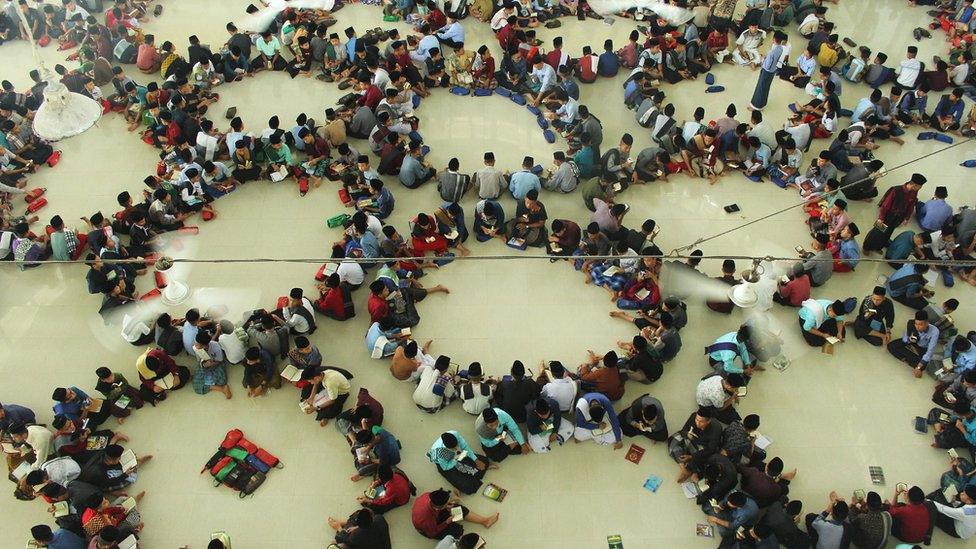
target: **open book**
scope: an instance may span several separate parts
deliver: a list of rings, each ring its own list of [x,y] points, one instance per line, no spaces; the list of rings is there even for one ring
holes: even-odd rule
[[[194,352],[196,357],[199,361],[204,362],[212,360],[211,356],[205,348],[200,348],[194,347]]]
[[[765,450],[767,448],[772,444],[772,440],[757,431],[754,435],[754,440],[755,446],[761,450]]]
[[[124,509],[127,514],[136,507],[136,500],[131,497],[127,497],[119,504]]]
[[[69,505],[67,501],[58,501],[53,503],[54,511],[54,518],[60,518],[66,516],[70,514],[70,510]]]
[[[302,370],[298,368],[291,364],[287,364],[283,369],[280,375],[285,379],[294,383],[299,381],[301,377]]]
[[[131,400],[127,395],[121,395],[115,402],[115,406],[121,409],[126,409],[129,404],[130,404]]]
[[[619,273],[620,269],[616,266],[611,266],[604,271],[603,276],[609,277]]]
[[[825,338],[826,342],[832,345],[836,344],[840,342],[840,339],[836,337],[832,336],[829,336]]]
[[[650,294],[650,290],[646,289],[642,289],[635,293],[635,295],[638,299],[642,301],[647,298]]]
[[[129,536],[117,544],[118,549],[135,549],[138,547],[138,543],[137,539],[134,534]]]
[[[399,332],[401,336],[407,337],[411,336],[412,332],[410,327],[403,327],[405,328],[401,328]]]
[[[459,522],[464,519],[463,513],[463,509],[459,506],[451,508],[451,518],[452,522]]]
[[[31,463],[24,461],[10,473],[20,482],[26,475],[32,471]]]
[[[175,384],[174,376],[170,373],[162,378],[155,380],[154,384],[155,386],[165,390],[168,390],[173,388]]]
[[[136,467],[137,463],[137,459],[135,453],[130,449],[126,449],[120,457],[120,465],[123,471],[129,472]]]

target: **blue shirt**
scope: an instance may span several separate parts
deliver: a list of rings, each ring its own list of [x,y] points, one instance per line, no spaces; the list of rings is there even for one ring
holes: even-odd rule
[[[757,522],[759,514],[759,509],[757,503],[752,498],[748,497],[742,507],[732,509],[730,513],[731,517],[729,531],[736,532],[741,527],[748,529]]]
[[[809,77],[812,77],[816,69],[817,63],[816,59],[812,56],[808,56],[804,53],[797,58],[797,66],[801,73]]]
[[[971,346],[968,350],[958,353],[954,362],[958,374],[960,374],[976,367],[976,346]]]
[[[608,77],[613,77],[619,72],[619,60],[615,52],[605,52],[599,56],[598,60],[597,71],[599,76]]]
[[[568,96],[577,101],[579,100],[580,96],[580,89],[578,84],[572,77],[562,81],[558,86],[565,90]]]
[[[444,40],[449,40],[460,43],[464,42],[465,33],[463,26],[458,22],[456,21],[451,24],[444,27],[437,31],[435,35]]]
[[[960,124],[964,108],[964,102],[961,98],[953,104],[949,100],[947,95],[943,95],[933,113],[934,116],[941,117],[951,116],[956,124]]]
[[[455,454],[453,457],[446,457],[446,453],[438,450],[446,449],[441,438],[439,436],[431,447],[427,455],[429,460],[437,465],[440,470],[445,471],[451,470],[457,465],[458,461]],[[458,453],[462,452],[466,452],[468,457],[475,459],[475,453],[458,431],[454,430],[450,430],[446,432],[453,435],[457,440],[458,444],[456,449]]]
[[[730,350],[718,350],[709,354],[709,357],[723,364],[724,371],[731,373],[743,373],[743,366],[736,364],[735,359],[741,356],[742,364],[748,364],[752,362],[746,346],[743,342],[739,342],[736,337],[737,332],[730,332],[716,339],[715,343],[732,343],[737,346],[738,352]]]
[[[360,239],[360,246],[363,251],[364,257],[369,258],[373,258],[380,257],[379,243],[375,235],[371,232],[367,230]]]
[[[841,240],[839,251],[839,258],[841,262],[854,269],[858,263],[861,256],[861,251],[859,246],[855,239]]]
[[[418,180],[423,179],[426,174],[426,170],[418,159],[412,155],[407,154],[404,158],[401,167],[399,175],[400,182],[405,186],[409,188],[414,186]]]
[[[918,332],[918,338],[915,344],[926,351],[920,359],[920,363],[927,364],[931,359],[938,341],[940,331],[936,326],[929,324],[926,330]],[[902,338],[903,343],[909,343],[909,334],[907,331]]]
[[[604,418],[611,426],[616,441],[621,441],[622,437],[622,433],[618,418],[609,399],[601,393],[595,392],[585,394],[577,403],[575,410],[575,423],[577,427],[589,430],[595,430],[599,428],[599,425],[590,421],[582,410],[588,409],[590,401],[597,401],[603,408],[606,412]]]
[[[940,198],[934,198],[924,203],[922,216],[918,224],[927,231],[932,231],[941,230],[943,226],[953,214],[952,207]]]
[[[395,200],[391,191],[385,187],[380,192],[380,194],[375,198],[376,206],[379,211],[376,213],[376,217],[380,219],[384,219],[392,213],[395,205]],[[401,168],[401,174],[402,172],[402,166]]]
[[[185,350],[189,356],[194,356],[193,346],[195,342],[197,334],[199,333],[199,328],[185,321],[182,331],[182,337]]]
[[[885,254],[885,259],[904,259],[908,258],[914,248],[914,231],[907,230],[902,232],[892,240]]]
[[[509,189],[512,195],[516,200],[520,200],[524,199],[529,190],[534,189],[541,192],[541,184],[538,176],[529,171],[523,170],[511,174],[510,178]]]
[[[514,441],[520,445],[525,443],[521,430],[512,417],[506,412],[500,408],[494,408],[498,418],[497,424],[492,438],[485,438],[481,433],[482,429],[489,429],[480,414],[476,421],[476,430],[482,446],[486,448],[495,446],[502,442],[496,438],[506,434],[514,439]]]
[[[781,44],[776,44],[768,52],[761,65],[762,70],[767,72],[774,73],[777,71],[777,65],[783,52],[783,48]]]
[[[830,300],[817,299],[816,302],[820,307],[821,311],[814,311],[805,305],[801,307],[798,314],[800,318],[804,320],[803,327],[803,331],[809,331],[818,328],[822,323],[828,319],[827,309],[833,302]],[[844,319],[843,315],[836,315],[835,319],[839,322]],[[818,317],[822,311],[822,320]]]
[[[75,393],[76,397],[72,402],[59,402],[53,406],[54,415],[63,415],[72,420],[77,421],[81,419],[81,415],[86,401],[90,398],[85,392],[73,385],[69,389]]]
[[[377,440],[373,448],[374,452],[381,465],[386,465],[395,466],[400,463],[399,443],[395,437],[389,432],[385,430],[381,430],[375,435]]]
[[[389,341],[383,346],[383,358],[392,355],[395,351],[398,345],[394,337],[400,330],[391,330],[385,333],[380,329],[379,322],[373,322],[369,328],[365,337],[365,341],[367,352],[371,354],[377,342],[381,336],[386,337]]]
[[[907,263],[893,273],[889,278],[885,285],[888,296],[894,298],[917,294],[921,289],[922,283],[910,283],[900,288],[892,289],[891,284],[904,277],[916,275],[915,267],[912,263]]]
[[[0,421],[0,430],[8,430],[11,425],[16,424],[26,425],[36,423],[36,418],[34,412],[30,409],[22,406],[11,404],[3,404],[2,408],[4,412],[4,416]]]
[[[347,53],[348,59],[351,60],[355,59],[355,53],[356,45],[358,38],[353,36],[345,45]]]
[[[861,121],[861,116],[871,108],[875,106],[873,102],[868,98],[861,98],[855,107],[852,112],[851,118],[851,122],[854,123]]]
[[[62,529],[54,530],[52,540],[45,546],[50,549],[84,549],[88,546],[87,542],[76,534],[68,530]]]

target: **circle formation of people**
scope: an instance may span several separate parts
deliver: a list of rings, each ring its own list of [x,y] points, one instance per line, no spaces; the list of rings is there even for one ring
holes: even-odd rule
[[[0,414],[3,448],[17,499],[44,501],[55,523],[31,527],[30,538],[36,548],[132,547],[144,525],[137,507],[145,492],[128,496],[142,466],[153,458],[124,448],[129,438],[105,425],[147,405],[157,407],[184,386],[233,398],[226,366],[240,365],[249,398],[288,384],[297,387],[302,410],[324,426],[333,423],[351,447],[355,482],[369,483],[347,520],[329,518],[337,547],[391,547],[385,512],[411,503],[415,529],[444,549],[481,547],[499,514],[479,514],[461,503],[461,496],[480,492],[499,500],[506,492],[485,480],[508,456],[555,451],[570,439],[622,448],[626,437],[665,443],[687,494],[706,515],[698,529],[713,533],[722,547],[883,547],[894,537],[911,548],[930,543],[935,529],[964,540],[976,535],[976,465],[962,453],[976,448],[976,335],[953,325],[958,300],[933,301],[935,284],[976,283],[976,269],[950,260],[972,260],[976,219],[972,209],[953,210],[941,185],[924,203],[917,196],[928,180],[918,172],[880,193],[876,186],[886,169],[871,152],[917,128],[917,137],[950,143],[976,133],[976,108],[965,114],[964,96],[973,94],[973,0],[926,0],[932,25],[914,30],[915,39],[945,32],[949,54],[926,68],[911,45],[895,67],[886,54],[837,36],[823,0],[748,0],[743,19],[732,20],[736,0],[677,0],[613,15],[639,22],[620,50],[608,39],[597,54],[587,45],[578,58],[563,50],[559,36],[546,48],[534,29],[560,27],[560,17],[603,19],[583,0],[410,2],[382,2],[383,21],[409,21],[416,32],[331,30],[340,5],[297,8],[279,0],[246,9],[253,23],[273,11],[262,28],[247,32],[227,23],[228,42],[216,53],[192,36],[186,57],[142,29],[163,7],[150,1],[116,0],[101,18],[82,0],[33,4],[19,0],[0,15],[0,39],[58,45],[78,67],[55,66],[62,83],[125,118],[129,130],[160,151],[160,161],[140,197],[121,192],[115,215],[92,214],[79,229],[55,215],[36,233],[44,190],[27,189],[31,174],[58,163],[61,153],[32,133],[31,119],[44,99],[45,82],[36,70],[27,93],[4,81],[0,104],[0,194],[4,200],[0,254],[28,269],[53,261],[85,260],[89,293],[102,295],[100,314],[112,319],[159,298],[168,283],[165,270],[155,270],[157,289],[140,296],[133,282],[164,255],[178,254],[179,234],[197,232],[188,219],[214,220],[217,199],[255,181],[287,182],[303,195],[334,183],[349,212],[328,220],[342,234],[316,275],[318,297],[293,288],[274,308],[254,311],[235,324],[220,307],[146,319],[126,314],[122,334],[132,345],[152,347],[136,360],[137,377],[100,366],[92,395],[76,386],[53,388],[54,420],[42,425],[29,407],[4,402]],[[654,240],[661,228],[650,218],[628,229],[622,194],[629,187],[683,176],[716,182],[734,172],[799,192],[813,241],[767,296],[778,305],[796,308],[803,341],[828,352],[850,336],[886,350],[918,376],[935,377],[934,408],[915,428],[935,430],[932,446],[949,450],[950,465],[933,491],[899,484],[889,500],[872,491],[845,500],[832,492],[824,512],[808,514],[788,490],[796,471],[769,454],[757,414],[741,416],[735,406],[764,366],[788,368],[780,338],[760,314],[705,348],[711,371],[695,389],[696,412],[670,430],[661,401],[647,393],[619,407],[627,381],[652,385],[680,350],[689,296],[661,284],[662,267],[700,278],[701,251],[666,265]],[[567,264],[611,295],[618,310],[609,315],[635,325],[637,335],[576,368],[545,361],[536,377],[518,360],[502,378],[489,377],[477,361],[463,368],[411,337],[420,319],[417,303],[449,288],[422,284],[424,274],[470,253],[466,243],[472,234],[478,243],[499,239],[514,249],[545,248],[552,261]],[[413,399],[420,412],[434,414],[457,401],[474,419],[478,450],[454,429],[433,440],[426,455],[450,487],[419,492],[400,467],[400,443],[383,425],[383,405],[363,387],[349,408],[352,373],[323,364],[323,354],[309,339],[323,317],[340,322],[356,315],[352,294],[364,285],[369,293],[365,350],[373,359],[387,360],[393,377],[415,385]],[[416,112],[436,87],[460,96],[503,95],[533,113],[548,142],[565,141],[547,170],[530,156],[512,173],[496,168],[493,152],[484,152],[484,167],[468,175],[455,157],[440,171],[430,165]],[[303,113],[290,128],[275,116],[257,134],[230,108],[226,132],[211,119],[220,86],[243,81],[263,70],[328,81],[349,92],[317,122]],[[735,105],[711,123],[701,107],[683,124],[666,98],[665,84],[700,78],[717,94],[711,67],[724,63],[753,68],[758,80],[744,123]],[[625,73],[624,103],[655,144],[634,154],[630,133],[605,148],[601,121],[580,100],[580,85]],[[811,298],[811,289],[854,270],[863,255],[882,254],[895,271],[867,297]],[[383,174],[410,190],[434,180],[443,203],[414,217],[403,234],[386,222],[396,203]],[[769,90],[777,78],[809,93],[809,102],[793,104],[781,130],[764,117]],[[579,193],[592,215],[587,225],[550,217],[540,197],[544,192]],[[497,64],[490,47],[465,44],[464,17],[490,24],[503,54]],[[848,200],[874,201],[881,194],[877,219],[864,235],[847,213]],[[874,89],[850,110],[841,107],[841,86],[862,81]],[[459,200],[471,191],[479,195],[470,230]],[[902,331],[896,324],[893,300],[916,311]],[[796,56],[784,28],[793,26],[808,44]],[[708,300],[709,309],[728,315],[737,306],[731,299]],[[719,281],[737,286],[736,264],[726,259]],[[135,70],[163,79],[143,86],[126,74]],[[518,204],[508,217],[498,198],[508,191]],[[208,547],[229,548],[229,536],[220,532]],[[830,144],[812,158],[808,150],[818,138]],[[28,205],[24,215],[13,214],[18,197]],[[921,231],[898,229],[914,217]],[[177,364],[184,352],[194,368]],[[483,527],[466,534],[465,522]]]

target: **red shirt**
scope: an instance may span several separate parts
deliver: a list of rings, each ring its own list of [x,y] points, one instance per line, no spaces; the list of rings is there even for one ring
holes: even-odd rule
[[[801,306],[802,302],[810,298],[811,294],[811,286],[809,276],[803,275],[789,282],[779,289],[779,293],[784,299],[788,299],[790,305],[797,307]]]
[[[889,215],[900,221],[910,218],[915,208],[917,201],[917,190],[909,190],[903,185],[900,186],[891,188],[885,194],[882,199],[878,219],[886,220]]]
[[[587,55],[580,58],[578,65],[581,80],[591,82],[597,78],[597,74],[594,69],[594,65],[592,61],[593,55]]]
[[[380,101],[384,98],[383,92],[376,86],[371,84],[367,89],[365,95],[359,99],[359,105],[364,105],[368,107],[372,110],[375,110]]]
[[[398,506],[406,504],[410,498],[409,483],[406,477],[395,471],[392,478],[389,482],[384,484],[384,494],[371,502],[376,505],[388,505],[393,504]]]
[[[342,292],[339,288],[331,288],[325,293],[321,295],[317,303],[319,308],[325,311],[331,311],[337,320],[345,320],[345,310]]]
[[[899,532],[899,538],[904,541],[910,543],[919,543],[923,541],[927,532],[930,521],[929,513],[923,504],[910,504],[904,505],[899,505],[891,507],[889,511]]]
[[[378,322],[389,315],[389,307],[385,299],[371,293],[368,299],[368,309],[370,316],[371,322]]]
[[[430,500],[431,493],[427,492],[420,495],[415,501],[412,510],[412,521],[414,526],[418,532],[427,537],[433,539],[438,539],[449,522],[438,522],[439,511],[434,508]]]

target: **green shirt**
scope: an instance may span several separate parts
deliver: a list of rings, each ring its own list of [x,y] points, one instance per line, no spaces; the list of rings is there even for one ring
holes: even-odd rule
[[[58,231],[51,234],[50,238],[50,242],[52,250],[53,259],[60,261],[71,261],[71,256],[68,250],[67,242],[64,231]]]
[[[583,182],[579,187],[585,205],[592,210],[594,209],[593,201],[597,198],[604,198],[605,192],[601,185],[600,178],[594,177]]]

